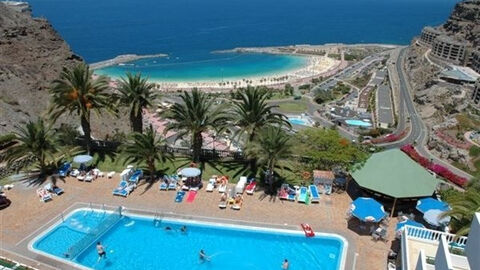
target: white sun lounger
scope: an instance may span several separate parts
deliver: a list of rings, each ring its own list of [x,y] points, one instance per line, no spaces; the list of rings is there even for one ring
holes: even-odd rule
[[[213,191],[215,187],[216,180],[212,178],[213,179],[210,179],[208,184],[206,188],[206,191],[209,192],[213,192]]]
[[[115,171],[112,171],[107,174],[107,178],[111,178],[115,175]]]
[[[235,192],[240,194],[244,192],[244,189],[247,181],[247,177],[243,176],[241,176],[240,179],[237,184],[235,188]]]
[[[219,186],[218,189],[219,193],[225,193],[227,188],[227,185],[225,184],[223,184]]]

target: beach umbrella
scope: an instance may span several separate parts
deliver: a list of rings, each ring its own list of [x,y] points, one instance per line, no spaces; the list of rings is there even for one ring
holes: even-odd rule
[[[197,168],[185,168],[181,170],[180,173],[183,177],[196,177],[200,175],[201,174],[201,170]]]
[[[406,220],[402,222],[397,223],[396,227],[396,231],[397,231],[401,230],[404,226],[408,225],[408,226],[424,228],[426,227],[422,224],[412,220],[406,219],[408,220]]]
[[[448,216],[441,218],[443,217],[439,217],[446,211],[442,211],[437,209],[433,209],[426,212],[425,212],[423,217],[425,221],[434,226],[438,226],[449,223],[450,221],[450,217]]]
[[[78,155],[73,158],[73,162],[80,164],[85,164],[93,160],[93,157],[89,155]]]
[[[351,207],[352,215],[363,221],[378,222],[384,218],[386,214],[383,205],[378,202],[372,198],[360,197],[353,201]]]
[[[430,198],[426,198],[418,200],[417,203],[416,209],[422,213],[425,213],[430,210],[436,209],[442,211],[446,211],[450,210],[450,209],[449,205],[445,202],[432,198],[428,197]]]

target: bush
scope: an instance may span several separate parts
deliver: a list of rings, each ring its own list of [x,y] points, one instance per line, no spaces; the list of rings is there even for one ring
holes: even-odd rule
[[[472,146],[469,150],[469,155],[472,157],[478,157],[480,154],[480,147],[473,145],[475,146]]]

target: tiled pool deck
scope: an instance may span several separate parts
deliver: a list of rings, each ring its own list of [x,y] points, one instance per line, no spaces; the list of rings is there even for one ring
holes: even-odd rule
[[[363,269],[367,270],[386,269],[387,254],[393,242],[373,242],[370,235],[359,235],[356,231],[360,230],[360,222],[354,219],[349,222],[345,219],[345,215],[350,206],[351,200],[347,193],[340,194],[322,195],[319,204],[306,205],[294,202],[281,201],[276,198],[264,197],[262,192],[257,192],[252,196],[244,195],[245,200],[242,209],[238,211],[227,209],[221,211],[218,207],[219,193],[215,190],[212,194],[201,189],[193,203],[174,203],[175,191],[159,191],[157,182],[152,185],[142,182],[128,198],[113,196],[112,191],[119,181],[118,175],[112,179],[100,178],[91,183],[80,182],[73,178],[67,178],[65,183],[61,182],[56,183],[66,191],[62,196],[54,196],[52,201],[46,203],[40,202],[35,192],[36,186],[29,187],[18,182],[12,190],[6,191],[6,195],[13,202],[9,207],[0,211],[0,254],[40,269],[71,269],[71,267],[56,261],[34,253],[28,250],[28,242],[61,218],[61,213],[67,213],[74,209],[87,206],[92,202],[97,208],[103,204],[114,207],[121,205],[126,207],[128,211],[138,213],[143,211],[153,213],[157,212],[170,213],[179,217],[223,222],[224,223],[249,224],[257,226],[277,227],[300,230],[299,223],[309,223],[315,231],[338,234],[346,238],[349,243],[345,269]],[[394,237],[393,228],[395,224],[391,223],[389,227],[389,234],[391,241]]]

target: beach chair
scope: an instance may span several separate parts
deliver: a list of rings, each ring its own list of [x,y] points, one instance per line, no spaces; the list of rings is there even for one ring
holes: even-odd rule
[[[117,187],[117,188],[114,189],[113,194],[114,195],[126,197],[132,192],[135,187],[135,184],[126,182],[127,181],[121,181]]]
[[[246,189],[246,193],[249,195],[253,195],[254,191],[255,193],[256,186],[256,182],[257,181],[253,180],[247,185]]]
[[[115,171],[112,171],[107,174],[107,178],[113,178],[114,174],[115,176]]]
[[[75,177],[77,177],[80,173],[81,172],[77,169],[73,169],[75,170],[70,171],[70,176]]]
[[[177,191],[175,199],[175,202],[179,203],[182,202],[184,197],[186,193],[185,191]]]
[[[71,163],[67,162],[66,162],[59,168],[58,172],[59,176],[64,177],[66,177],[69,173],[70,172],[72,167]]]
[[[279,199],[283,200],[287,200],[289,195],[289,189],[290,189],[288,184],[282,184],[278,192],[278,195]]]
[[[213,192],[214,188],[215,188],[216,180],[216,179],[211,178],[209,181],[208,185],[207,183],[206,191],[209,192]]]
[[[301,186],[303,187],[300,187],[300,191],[299,195],[297,199],[297,201],[302,203],[306,203],[308,193],[307,195],[307,188],[305,186]]]
[[[236,186],[235,188],[235,192],[238,194],[242,194],[244,191],[247,180],[247,177],[243,176],[241,176],[239,181],[238,181]]]
[[[160,190],[168,190],[169,182],[168,178],[165,175],[163,179],[163,180],[160,184]]]
[[[309,187],[311,198],[310,197],[310,202],[319,202],[320,198],[317,187],[316,185],[310,185]]]
[[[128,181],[133,183],[137,184],[139,181],[143,176],[143,171],[140,169],[138,169],[134,171],[133,174],[129,177]]]
[[[50,183],[48,183],[48,184],[44,186],[44,189],[56,195],[60,195],[64,193],[64,190],[58,187],[53,185]]]
[[[77,178],[77,180],[82,181],[84,181],[86,177],[86,175],[78,175]]]
[[[221,184],[218,189],[219,193],[225,193],[227,188],[227,184]]]
[[[176,190],[177,186],[177,182],[178,180],[174,178],[172,179],[171,177],[170,180],[168,187],[168,190]]]
[[[326,195],[330,195],[332,192],[332,185],[328,184],[326,184],[324,185],[325,193]]]
[[[92,182],[94,178],[94,177],[93,173],[89,172],[85,177],[84,181],[87,182]]]
[[[223,193],[225,194],[222,194],[222,198],[224,195],[225,197],[223,198],[225,198],[223,201],[221,197],[221,199],[219,205],[218,205],[220,209],[226,209],[228,202],[228,198],[227,194]]]
[[[51,195],[48,191],[43,188],[38,188],[36,192],[40,199],[40,201],[45,202],[46,202],[53,199]]]

